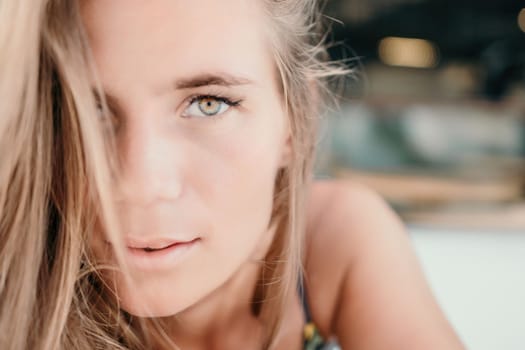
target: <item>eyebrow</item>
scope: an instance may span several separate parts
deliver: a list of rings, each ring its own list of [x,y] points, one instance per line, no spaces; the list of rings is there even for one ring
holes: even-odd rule
[[[177,90],[189,89],[212,85],[225,86],[227,87],[243,85],[254,84],[252,80],[244,77],[232,75],[227,73],[204,73],[186,78],[182,78],[175,81],[173,85]],[[106,91],[103,91],[104,97],[109,106],[114,107],[119,105],[118,99]],[[97,88],[92,88],[93,94],[98,103],[101,101],[101,97],[97,92]]]
[[[228,86],[235,86],[242,85],[253,84],[253,81],[244,77],[236,76],[226,73],[204,73],[192,77],[180,79],[176,81],[174,85],[176,89],[188,89],[211,85]]]

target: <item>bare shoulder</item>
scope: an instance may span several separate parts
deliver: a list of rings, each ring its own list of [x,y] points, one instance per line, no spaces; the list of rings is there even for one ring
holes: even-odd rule
[[[357,239],[368,238],[373,234],[367,233],[369,229],[373,228],[377,229],[388,226],[390,232],[397,230],[405,231],[403,225],[397,216],[380,196],[370,189],[360,184],[349,181],[339,180],[326,180],[324,181],[316,181],[312,184],[308,204],[308,240],[315,240],[317,244],[323,241],[330,243],[340,243],[353,241]],[[350,259],[351,251],[345,251],[345,259]]]
[[[403,224],[381,197],[362,185],[344,181],[322,181],[313,183],[309,197],[305,256],[306,284],[313,317],[323,335],[337,335],[343,348],[376,349],[461,349],[460,343],[436,303],[422,273]],[[381,337],[374,337],[369,334],[381,334]]]
[[[387,235],[391,237],[405,234],[404,226],[398,217],[383,199],[375,192],[361,184],[342,180],[315,181],[311,187],[308,203],[307,226],[307,250],[309,259],[315,259],[315,263],[321,263],[329,258],[342,260],[329,262],[351,263],[358,256],[367,253],[355,248],[364,241],[385,240]]]
[[[379,196],[371,190],[359,184],[338,180],[316,181],[311,186],[308,202],[305,256],[306,283],[313,316],[322,333],[326,335],[332,332],[339,299],[345,276],[351,266],[364,252],[362,251],[363,241],[373,239],[374,232],[383,231],[379,226],[388,227],[388,231],[393,229],[401,231],[401,223]]]

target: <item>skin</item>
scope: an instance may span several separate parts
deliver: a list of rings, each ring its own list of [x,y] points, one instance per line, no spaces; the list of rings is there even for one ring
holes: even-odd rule
[[[83,1],[81,11],[95,63],[111,112],[109,117],[117,121],[117,139],[122,162],[122,176],[117,201],[122,229],[126,236],[147,239],[162,236],[199,240],[197,247],[177,266],[167,271],[143,271],[131,268],[133,288],[117,277],[122,308],[135,315],[163,317],[177,314],[177,323],[172,330],[178,344],[207,347],[200,339],[213,339],[225,333],[218,325],[249,325],[251,333],[257,335],[258,321],[249,313],[252,290],[244,286],[255,284],[260,261],[273,237],[268,227],[273,201],[274,180],[277,170],[285,164],[289,155],[288,128],[277,89],[275,71],[266,42],[262,13],[255,3],[241,0],[221,1],[131,1],[127,0]],[[205,116],[191,97],[217,95],[241,102],[236,106],[219,105],[223,112],[214,116]],[[94,249],[102,258],[107,259],[99,244]],[[226,86],[220,79],[235,82]]]
[[[406,349],[410,350],[425,349],[465,349],[438,306],[426,282],[403,225],[401,221],[378,195],[363,186],[339,180],[315,183],[310,194],[307,231],[306,287],[309,292],[312,316],[323,335],[336,334],[343,349]]]
[[[273,238],[273,229],[268,229],[276,171],[288,163],[290,152],[290,135],[278,89],[274,66],[265,34],[264,14],[255,1],[235,0],[215,0],[186,1],[90,0],[81,2],[81,12],[99,76],[111,113],[100,117],[115,120],[122,171],[115,198],[124,235],[146,239],[164,235],[198,241],[190,254],[172,269],[146,272],[131,266],[132,288],[116,276],[122,308],[134,315],[172,318],[170,335],[182,349],[260,349],[261,322],[252,314],[250,302],[255,284],[261,260]],[[324,335],[337,334],[343,349],[460,349],[461,345],[435,303],[418,267],[401,224],[381,200],[366,190],[343,183],[315,183],[309,198],[306,267],[306,282],[314,319]],[[304,318],[298,298],[295,294],[290,301],[277,349],[300,349]],[[229,107],[214,100],[199,106],[193,97],[215,95],[241,102]],[[113,259],[100,233],[92,242],[99,259]],[[212,116],[202,115],[211,107],[222,112]]]

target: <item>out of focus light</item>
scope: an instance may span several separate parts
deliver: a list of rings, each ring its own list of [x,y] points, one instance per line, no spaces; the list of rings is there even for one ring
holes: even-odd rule
[[[439,52],[437,46],[430,41],[421,39],[396,37],[386,37],[381,40],[379,44],[379,56],[382,62],[388,65],[394,66],[418,68],[431,68],[437,66],[439,59]]]
[[[524,33],[525,31],[525,8],[521,10],[518,16],[518,24],[520,28]]]

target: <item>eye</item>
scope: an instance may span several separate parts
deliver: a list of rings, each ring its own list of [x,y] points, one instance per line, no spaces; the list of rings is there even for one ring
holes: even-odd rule
[[[203,96],[198,96],[191,99],[190,104],[183,113],[183,117],[191,118],[192,117],[211,117],[218,116],[222,114],[228,110],[232,106],[237,106],[241,101],[232,101],[226,98],[222,97],[209,95]]]
[[[102,103],[98,102],[97,101],[96,107],[97,117],[99,121],[105,128],[110,129],[114,131],[118,130],[120,126],[120,122],[118,119],[109,107],[105,108],[103,107]]]

